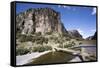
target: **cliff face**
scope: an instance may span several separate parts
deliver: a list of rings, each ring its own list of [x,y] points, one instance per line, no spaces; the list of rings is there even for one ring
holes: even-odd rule
[[[57,12],[50,8],[39,8],[35,9],[30,9],[24,12],[17,15],[16,18],[16,23],[17,31],[18,31],[22,34],[30,34],[34,33],[41,32],[41,34],[45,34],[47,32],[56,32],[61,34],[66,32],[66,30],[63,25],[63,23],[61,23],[60,15],[61,14]]]

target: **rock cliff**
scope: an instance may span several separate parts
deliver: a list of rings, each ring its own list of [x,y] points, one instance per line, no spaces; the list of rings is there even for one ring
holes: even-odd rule
[[[50,8],[40,8],[32,9],[33,8],[27,10],[27,11],[20,13],[16,16],[16,22],[17,32],[20,32],[22,34],[30,34],[34,33],[41,32],[41,34],[45,34],[47,32],[56,32],[62,34],[62,33],[66,33],[67,32],[63,24],[62,22],[61,24],[60,14],[61,13],[57,12],[54,10]]]

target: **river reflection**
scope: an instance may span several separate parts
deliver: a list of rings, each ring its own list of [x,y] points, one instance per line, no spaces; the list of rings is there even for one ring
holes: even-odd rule
[[[42,64],[55,63],[64,63],[69,61],[74,58],[76,57],[74,56],[73,55],[69,53],[59,52],[50,52],[46,54],[39,57],[35,59],[33,59],[33,62],[27,64]]]

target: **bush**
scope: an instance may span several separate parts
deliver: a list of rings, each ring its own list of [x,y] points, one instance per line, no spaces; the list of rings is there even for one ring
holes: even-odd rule
[[[72,46],[68,45],[60,45],[57,47],[62,48],[68,48]]]
[[[69,48],[74,46],[75,44],[75,42],[73,41],[68,43],[64,42],[60,43],[59,41],[60,45],[57,47],[62,48]],[[64,43],[66,44],[63,44]]]
[[[19,39],[20,42],[23,42],[32,41],[33,36],[32,38],[32,36],[21,35]]]
[[[41,36],[39,37],[34,38],[37,44],[41,44],[42,45],[44,43],[48,43],[48,38],[46,38]]]
[[[74,40],[73,42],[72,40],[71,45],[74,46],[75,44]]]
[[[16,34],[16,39],[20,38],[21,36],[20,32],[17,31]]]
[[[66,39],[66,41],[70,41],[71,40],[68,36]]]
[[[56,42],[62,45],[63,41],[61,40],[56,40]]]
[[[35,46],[37,47],[33,47],[33,52],[43,52],[48,50],[52,50],[52,47],[50,46]]]
[[[66,44],[68,45],[64,45],[64,48],[68,48],[73,46],[70,44]]]
[[[44,37],[37,37],[36,40],[37,44],[41,44],[42,45],[45,39]]]
[[[35,33],[36,36],[40,36],[41,34],[41,32],[39,32]]]
[[[51,32],[46,32],[47,35],[51,35],[53,33]]]
[[[83,44],[81,43],[83,42],[79,42],[79,45]]]
[[[25,48],[17,48],[16,51],[16,55],[22,55],[26,54],[30,52],[30,50]]]
[[[63,45],[60,45],[57,47],[62,48],[63,48]]]

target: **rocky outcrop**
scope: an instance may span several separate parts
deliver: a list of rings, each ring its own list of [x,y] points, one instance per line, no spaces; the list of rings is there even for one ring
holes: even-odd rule
[[[17,32],[19,32],[21,34],[26,34],[30,35],[31,34],[38,33],[38,32],[42,34],[43,35],[47,33],[48,32],[53,32],[66,35],[67,37],[76,38],[82,38],[82,35],[76,30],[67,31],[64,26],[62,22],[61,23],[60,13],[50,8],[40,8],[32,9],[33,8],[27,10],[27,11],[20,13],[16,16],[16,24]]]
[[[77,31],[79,30],[69,30],[68,32],[70,36],[74,38],[78,38],[82,39],[83,38],[82,35]]]
[[[89,37],[85,39],[87,40],[96,40],[97,38],[97,32],[95,32],[93,36],[89,36]]]
[[[56,32],[62,34],[62,33],[66,33],[66,30],[63,24],[62,22],[61,24],[60,14],[61,13],[57,12],[54,10],[50,8],[38,8],[34,9],[30,9],[24,12],[20,13],[16,16],[16,20],[17,32],[20,32],[22,34],[30,34],[34,33],[41,32],[41,34],[45,34],[47,32]]]

